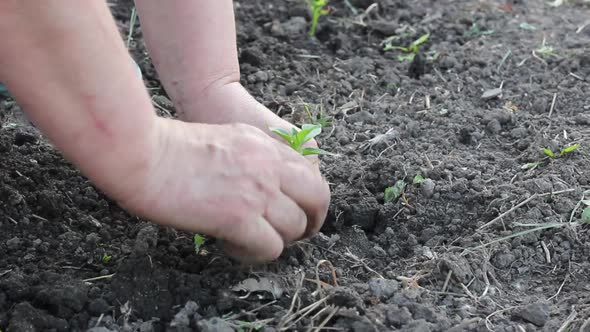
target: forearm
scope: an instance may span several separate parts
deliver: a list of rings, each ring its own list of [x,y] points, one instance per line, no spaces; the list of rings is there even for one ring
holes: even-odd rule
[[[89,1],[67,0],[41,2],[40,1],[5,1],[0,7],[0,39],[4,41],[0,52],[0,80],[7,84],[11,92],[32,120],[59,149],[90,178],[102,180],[97,185],[115,190],[122,185],[116,183],[144,167],[145,155],[155,140],[154,124],[156,120],[147,94],[131,62],[107,7],[105,1]]]
[[[180,110],[194,108],[199,100],[207,100],[207,92],[219,86],[239,82],[239,72],[233,4],[231,0],[197,0],[191,1],[175,0],[167,2],[163,7],[161,0],[136,0],[145,40],[154,64],[165,88]]]

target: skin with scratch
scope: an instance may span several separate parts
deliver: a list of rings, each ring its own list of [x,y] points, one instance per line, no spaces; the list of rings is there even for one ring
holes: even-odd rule
[[[275,259],[287,244],[317,232],[326,215],[330,197],[329,187],[322,177],[317,166],[262,130],[267,125],[290,126],[256,102],[237,82],[235,44],[231,1],[172,2],[154,12],[155,2],[145,0],[138,3],[148,38],[155,54],[162,78],[174,99],[184,111],[182,121],[156,117],[147,92],[130,60],[105,1],[43,1],[2,1],[0,13],[0,36],[5,42],[0,51],[0,77],[29,116],[62,153],[102,190],[130,211],[159,224],[208,235],[224,240],[231,255],[249,263]],[[167,49],[173,53],[167,55],[160,52]],[[163,19],[158,30],[155,22]]]

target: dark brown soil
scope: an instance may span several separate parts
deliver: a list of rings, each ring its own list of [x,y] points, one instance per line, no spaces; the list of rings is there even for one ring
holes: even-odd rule
[[[254,267],[241,266],[218,253],[212,240],[196,255],[191,235],[159,227],[125,213],[81,176],[29,123],[12,100],[2,100],[2,126],[0,133],[0,327],[4,331],[244,331],[308,330],[321,327],[345,331],[558,331],[590,331],[590,227],[581,223],[579,202],[590,187],[589,155],[590,137],[590,24],[590,7],[578,0],[554,8],[541,1],[413,1],[381,0],[363,16],[371,1],[333,1],[330,15],[321,19],[317,38],[308,37],[309,18],[303,1],[286,0],[268,1],[236,1],[243,83],[257,98],[280,115],[298,124],[306,120],[305,103],[315,112],[321,107],[333,122],[319,139],[322,147],[340,155],[323,157],[323,169],[333,188],[333,202],[322,235],[289,248],[276,263]],[[174,115],[146,54],[138,26],[131,49],[162,116]],[[399,51],[383,52],[382,41],[393,34],[404,35],[400,43],[406,45],[428,31],[432,35],[414,61],[399,61]],[[543,158],[545,146],[555,151],[578,142],[581,149],[527,171],[520,166]],[[123,36],[127,34],[131,5],[125,1],[112,6]],[[385,204],[383,190],[401,180],[408,183],[403,197]],[[519,224],[561,223],[556,227],[490,243],[528,228]],[[555,49],[553,55],[538,50],[544,42]],[[502,94],[482,99],[483,95],[500,86]],[[420,184],[411,184],[417,173],[428,179]],[[481,227],[508,211],[488,227]]]

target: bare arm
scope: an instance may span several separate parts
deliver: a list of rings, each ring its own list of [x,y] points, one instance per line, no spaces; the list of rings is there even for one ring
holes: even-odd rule
[[[33,121],[63,153],[65,157],[74,163],[88,176],[94,179],[100,187],[110,189],[110,194],[116,197],[127,175],[147,168],[145,164],[152,145],[156,144],[155,115],[152,110],[148,95],[130,60],[105,1],[80,1],[76,0],[42,1],[23,0],[19,1],[1,1],[0,6],[0,39],[4,41],[0,52],[0,79],[7,84],[11,92]]]
[[[231,0],[200,0],[190,1],[176,0],[170,1],[163,7],[161,0],[135,0],[138,9],[146,43],[150,51],[151,56],[165,88],[180,109],[191,109],[213,88],[239,82],[240,77],[236,42],[233,4]]]

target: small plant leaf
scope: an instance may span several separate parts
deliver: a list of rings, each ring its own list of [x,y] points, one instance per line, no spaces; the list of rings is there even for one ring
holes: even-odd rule
[[[306,143],[321,133],[322,129],[321,125],[306,124],[302,126],[302,130],[299,133],[301,139],[301,143],[304,144]]]
[[[585,223],[590,224],[590,207],[588,207],[584,209],[582,213],[582,221]]]
[[[398,55],[398,61],[402,62],[411,61],[415,58],[415,54],[413,53],[409,53],[411,54],[404,54]]]
[[[550,158],[554,158],[555,156],[552,150],[548,148],[544,148],[543,153],[544,151],[545,155],[549,156]]]
[[[562,149],[560,153],[560,156],[562,156],[566,154],[570,153],[577,150],[580,146],[580,144],[575,144],[573,145],[572,145]]]
[[[270,130],[278,135],[285,140],[290,143],[292,142],[292,135],[290,134],[286,131],[280,128],[269,128]]]
[[[198,254],[200,252],[200,248],[204,245],[205,241],[205,239],[202,235],[198,234],[195,234],[193,239],[195,251]]]
[[[324,150],[317,148],[304,148],[301,153],[302,153],[303,156],[312,155],[332,155],[332,154]]]
[[[422,184],[425,180],[425,179],[421,174],[417,174],[413,179],[413,183],[414,185],[418,184]]]
[[[521,165],[521,169],[529,170],[532,169],[536,168],[542,164],[542,162],[530,162],[532,163],[528,163],[522,166]]]
[[[386,188],[384,194],[384,202],[387,203],[397,200],[403,193],[405,189],[407,184],[402,180],[400,180],[396,182],[394,186]]]
[[[526,30],[533,31],[537,29],[536,27],[528,23],[524,22],[520,24],[520,28],[524,30]]]
[[[418,39],[413,42],[410,47],[414,52],[417,52],[419,47],[428,41],[430,37],[430,34],[428,33],[422,36]]]

